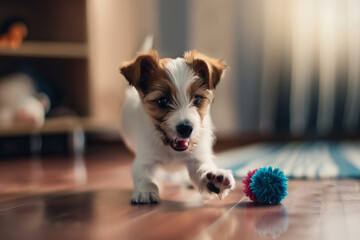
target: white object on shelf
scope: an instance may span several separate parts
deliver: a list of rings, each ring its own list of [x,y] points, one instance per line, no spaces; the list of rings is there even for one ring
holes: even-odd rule
[[[60,42],[38,41],[25,41],[18,49],[0,48],[0,56],[12,56],[35,57],[41,57],[62,58],[87,58],[88,54],[87,48],[87,44],[74,42]]]

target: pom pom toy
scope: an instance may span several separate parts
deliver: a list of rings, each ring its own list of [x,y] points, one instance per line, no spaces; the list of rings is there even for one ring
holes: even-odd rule
[[[252,201],[257,202],[264,204],[278,204],[284,199],[287,194],[287,184],[288,178],[284,174],[279,168],[265,167],[264,168],[256,169],[248,172],[247,176],[243,178],[242,182],[244,183],[244,192]]]

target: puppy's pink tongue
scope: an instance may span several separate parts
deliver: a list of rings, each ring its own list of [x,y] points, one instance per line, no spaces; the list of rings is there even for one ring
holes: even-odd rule
[[[183,140],[176,140],[174,144],[174,147],[178,149],[187,149],[189,146],[189,140],[187,139]]]

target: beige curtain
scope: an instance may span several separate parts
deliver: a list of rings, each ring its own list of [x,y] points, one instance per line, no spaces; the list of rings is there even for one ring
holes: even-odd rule
[[[286,89],[278,86],[289,84],[289,130],[296,135],[301,135],[307,131],[311,117],[315,110],[316,130],[318,134],[328,134],[334,131],[353,131],[359,127],[360,102],[360,1],[354,0],[275,0],[271,1],[264,1],[264,9],[263,66],[258,70],[262,71],[260,130],[274,132],[279,126],[275,123],[284,115],[276,114],[280,105],[285,105],[278,100]],[[289,76],[282,74],[288,71],[290,72]]]

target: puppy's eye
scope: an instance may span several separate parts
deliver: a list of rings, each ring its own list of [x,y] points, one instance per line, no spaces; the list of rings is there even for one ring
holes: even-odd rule
[[[170,100],[166,97],[162,97],[158,99],[157,102],[157,103],[160,108],[164,108],[168,106],[167,105],[169,101]]]
[[[202,100],[202,97],[198,95],[196,96],[195,97],[193,103],[195,106],[199,106]]]

